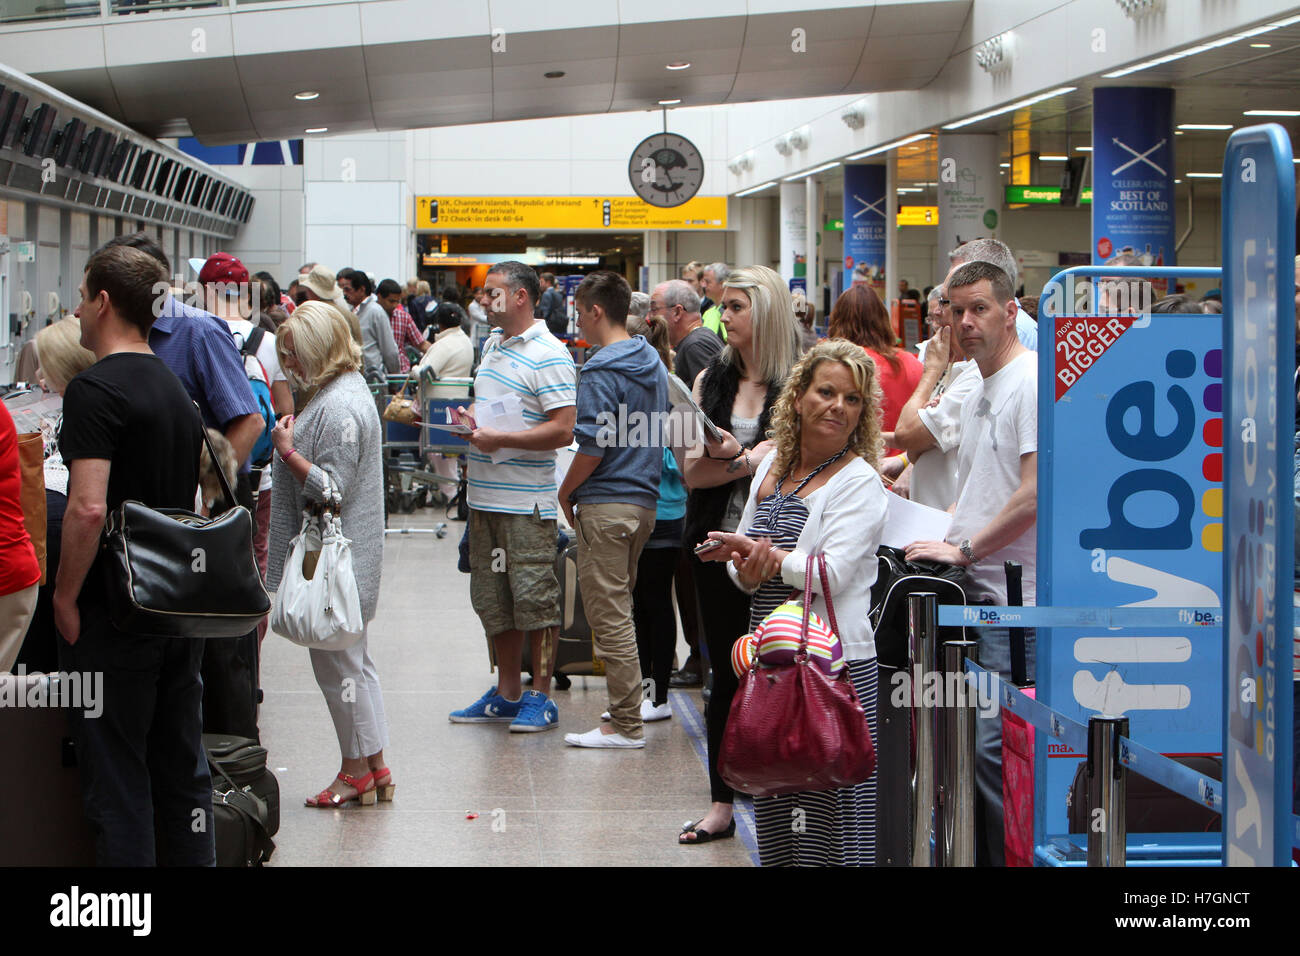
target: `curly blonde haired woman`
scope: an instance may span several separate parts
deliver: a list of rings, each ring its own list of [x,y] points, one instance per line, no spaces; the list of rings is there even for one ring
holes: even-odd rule
[[[880,393],[876,367],[861,348],[840,339],[814,345],[793,369],[774,407],[770,435],[776,450],[757,467],[740,525],[744,533],[709,532],[725,545],[701,556],[730,563],[727,570],[739,588],[752,594],[750,630],[790,597],[791,589],[812,589],[812,610],[826,618],[820,581],[804,580],[808,554],[824,554],[844,658],[873,736],[876,729],[876,652],[868,615],[871,587],[876,577],[876,558],[887,511],[887,494],[876,470],[881,452]],[[876,782],[874,778],[853,787],[754,799],[761,865],[875,865]],[[790,826],[795,817],[805,821],[801,829]]]

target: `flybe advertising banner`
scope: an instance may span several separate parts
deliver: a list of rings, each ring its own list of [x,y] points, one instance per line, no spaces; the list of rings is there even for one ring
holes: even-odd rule
[[[1188,607],[1185,629],[1056,628],[1040,633],[1038,645],[1038,698],[1080,723],[1095,713],[1130,717],[1130,737],[1164,754],[1218,753],[1222,722],[1222,614],[1192,610],[1222,606],[1224,374],[1220,315],[1148,315],[1071,316],[1055,317],[1052,348],[1040,347],[1040,494],[1038,536],[1038,602],[1040,606]],[[1066,833],[1066,792],[1083,755],[1049,739],[1037,758],[1046,790],[1036,804],[1036,838]]]

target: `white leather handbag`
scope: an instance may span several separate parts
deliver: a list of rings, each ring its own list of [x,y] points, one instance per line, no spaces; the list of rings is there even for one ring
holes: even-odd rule
[[[301,646],[324,650],[344,650],[358,642],[365,633],[349,540],[343,536],[339,512],[342,501],[332,481],[327,489],[327,504],[319,516],[306,509],[300,533],[292,539],[281,582],[275,596],[270,618],[270,629]]]

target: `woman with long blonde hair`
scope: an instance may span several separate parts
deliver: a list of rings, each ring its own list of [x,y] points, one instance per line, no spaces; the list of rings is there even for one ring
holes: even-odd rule
[[[735,584],[751,596],[749,625],[751,632],[796,589],[803,590],[813,612],[829,622],[821,580],[806,580],[807,557],[824,555],[843,659],[867,719],[863,733],[876,731],[876,651],[868,613],[888,499],[876,469],[882,448],[879,414],[880,394],[876,365],[860,347],[843,340],[827,340],[809,350],[791,372],[773,410],[770,437],[775,450],[757,467],[740,525],[744,533],[713,530],[707,536],[723,543],[702,556],[704,560],[729,562],[728,571]],[[859,785],[830,790],[754,799],[761,865],[875,865],[876,784],[874,777]],[[714,658],[715,668],[728,667],[727,658]],[[799,829],[790,825],[796,817],[806,824]]]

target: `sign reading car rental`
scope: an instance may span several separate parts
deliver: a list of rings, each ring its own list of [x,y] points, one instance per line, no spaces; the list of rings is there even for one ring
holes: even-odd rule
[[[1293,741],[1292,686],[1294,528],[1293,467],[1294,408],[1293,391],[1295,332],[1292,320],[1295,245],[1294,214],[1296,200],[1292,148],[1286,133],[1276,123],[1239,130],[1229,138],[1223,166],[1223,317],[1226,383],[1225,436],[1227,447],[1225,544],[1222,569],[1227,611],[1223,689],[1225,703],[1223,840],[1227,865],[1285,866],[1290,864]]]
[[[695,197],[681,205],[670,208],[655,207],[636,197],[565,197],[549,196],[515,197],[419,196],[416,200],[416,230],[469,230],[482,229],[524,231],[567,230],[686,230],[695,229],[718,230],[727,228],[727,197]]]

